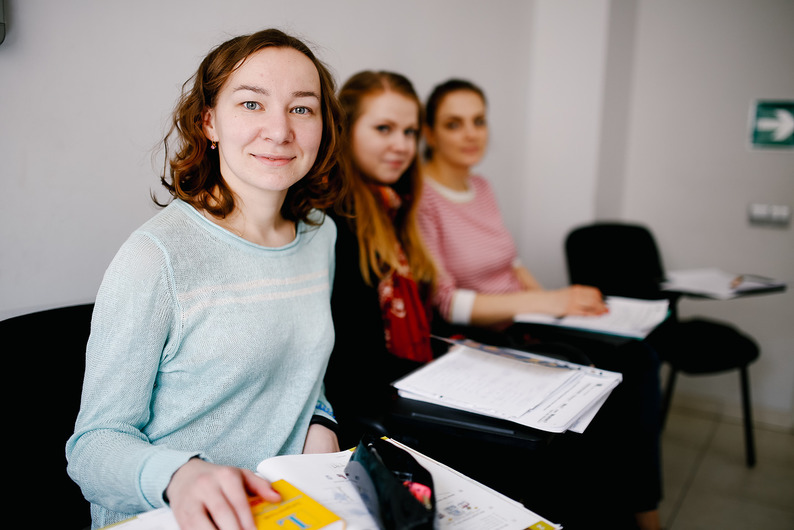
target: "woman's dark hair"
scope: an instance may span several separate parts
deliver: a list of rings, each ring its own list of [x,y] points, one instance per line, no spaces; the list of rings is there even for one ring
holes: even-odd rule
[[[459,79],[450,79],[434,87],[426,102],[424,116],[424,123],[429,129],[433,129],[436,123],[437,113],[443,99],[451,93],[459,91],[469,91],[478,94],[486,104],[486,98],[483,90],[473,83],[467,80]],[[425,146],[424,153],[424,159],[429,161],[432,157],[432,150],[429,146]]]
[[[323,129],[322,138],[315,163],[305,176],[289,188],[281,210],[282,215],[286,220],[310,222],[307,216],[313,208],[325,209],[334,204],[338,196],[344,192],[347,186],[345,177],[337,168],[336,162],[339,149],[339,126],[341,122],[341,110],[335,94],[335,84],[332,76],[325,66],[302,41],[276,29],[268,29],[249,35],[236,37],[217,46],[202,61],[196,73],[184,83],[181,96],[173,113],[171,127],[163,141],[166,161],[161,181],[173,198],[180,199],[215,216],[223,218],[235,209],[234,195],[221,175],[218,151],[209,149],[210,143],[203,130],[203,113],[215,106],[218,94],[229,76],[252,54],[269,47],[292,48],[305,55],[315,66],[320,78]],[[169,158],[169,146],[173,140],[174,154]]]

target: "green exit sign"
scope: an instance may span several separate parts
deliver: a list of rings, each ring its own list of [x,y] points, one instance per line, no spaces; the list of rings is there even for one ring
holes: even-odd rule
[[[750,121],[750,137],[752,146],[756,148],[794,148],[794,100],[757,100],[751,110]]]

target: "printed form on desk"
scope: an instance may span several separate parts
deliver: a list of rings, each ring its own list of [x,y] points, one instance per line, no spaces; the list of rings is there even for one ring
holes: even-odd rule
[[[556,317],[548,314],[530,313],[516,315],[513,321],[527,323],[548,325],[640,339],[644,338],[669,316],[669,300],[646,300],[611,296],[604,299],[609,311],[603,315],[595,316],[574,316]]]
[[[388,438],[389,442],[407,451],[432,475],[436,501],[436,521],[434,527],[439,530],[554,530],[560,527],[509,498],[397,441]],[[349,450],[335,453],[288,455],[278,456],[264,460],[257,467],[257,472],[272,482],[286,480],[344,519],[346,530],[379,530],[379,525],[369,513],[354,485],[346,476],[345,468],[353,452]],[[163,508],[142,514],[112,527],[112,530],[180,530],[169,508]]]
[[[622,381],[622,374],[566,362],[535,354],[513,350],[458,344],[446,354],[393,383],[400,396],[503,419],[534,428],[551,432],[583,432],[615,386]]]
[[[511,499],[397,441],[388,438],[389,442],[407,451],[432,475],[436,500],[436,529],[481,530],[551,530],[559,527]],[[271,458],[260,463],[256,471],[271,481],[283,476],[344,518],[347,524],[346,530],[378,530],[378,525],[367,511],[354,486],[345,476],[345,468],[353,451],[343,451],[338,453],[310,455],[289,455]]]

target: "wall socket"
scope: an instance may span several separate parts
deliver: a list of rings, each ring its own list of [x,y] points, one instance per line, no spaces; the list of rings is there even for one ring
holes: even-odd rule
[[[790,206],[786,205],[779,205],[756,203],[751,203],[748,208],[748,219],[751,225],[767,225],[779,227],[787,226],[790,224],[791,212]]]

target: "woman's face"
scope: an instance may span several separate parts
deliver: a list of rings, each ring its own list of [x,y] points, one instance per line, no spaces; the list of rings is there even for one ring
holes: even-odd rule
[[[396,183],[412,162],[416,155],[419,126],[418,118],[419,106],[413,99],[393,91],[387,91],[366,97],[361,101],[361,112],[352,129],[352,146],[354,162],[360,171],[368,177],[382,184],[390,185]]]
[[[486,118],[486,106],[481,96],[472,90],[458,90],[445,95],[437,108],[434,127],[425,131],[427,144],[432,148],[434,160],[436,157],[453,166],[469,168],[479,163],[484,155],[488,141],[488,128]]]
[[[215,107],[204,112],[204,131],[208,138],[218,144],[221,175],[232,190],[242,198],[265,194],[283,197],[290,186],[305,176],[314,164],[322,137],[321,86],[318,72],[310,59],[298,51],[291,48],[267,47],[251,55],[229,76],[217,96]]]

